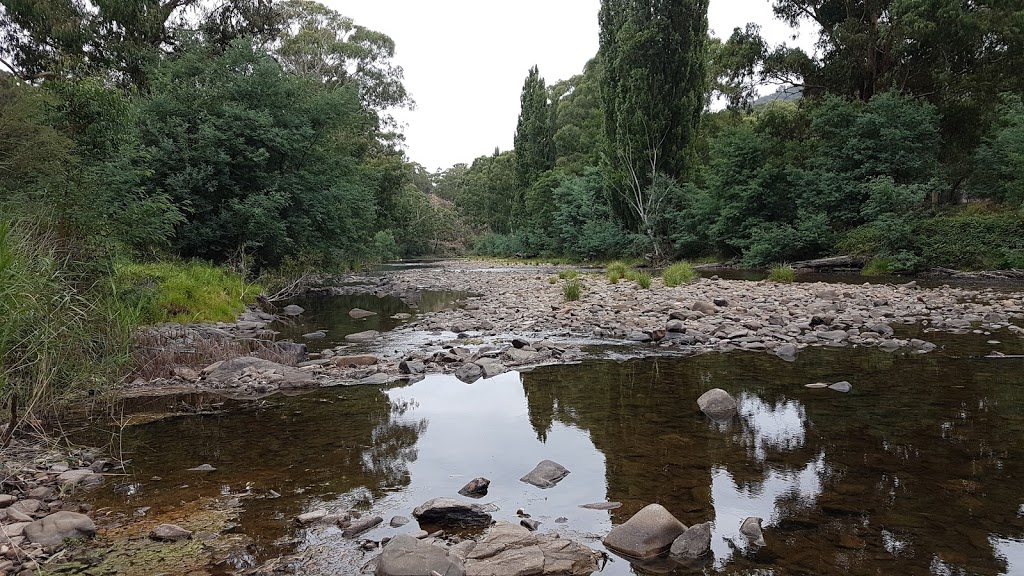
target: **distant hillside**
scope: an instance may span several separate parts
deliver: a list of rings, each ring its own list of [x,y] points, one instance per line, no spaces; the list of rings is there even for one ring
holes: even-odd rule
[[[757,107],[766,105],[772,102],[786,102],[799,100],[802,96],[802,87],[796,86],[785,87],[780,88],[775,92],[769,95],[763,96],[754,101],[753,107]]]

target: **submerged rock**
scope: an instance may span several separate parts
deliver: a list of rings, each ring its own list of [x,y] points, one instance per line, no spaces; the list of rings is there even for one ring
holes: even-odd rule
[[[686,531],[686,527],[660,504],[650,504],[638,512],[624,523],[613,528],[602,541],[607,547],[625,555],[637,558],[645,558],[659,554],[669,549],[677,538]]]
[[[727,420],[733,417],[737,411],[737,402],[733,397],[723,390],[715,388],[706,392],[698,398],[697,403],[701,411],[714,420],[719,421]]]
[[[150,532],[149,536],[152,540],[167,542],[175,542],[192,538],[192,532],[173,524],[162,524],[157,526]]]
[[[528,483],[543,489],[552,488],[568,475],[571,472],[559,464],[550,460],[544,460],[537,465],[534,469],[520,479],[520,481]]]
[[[300,306],[292,304],[287,306],[283,309],[284,314],[290,316],[298,316],[305,312],[305,309]]]
[[[380,332],[373,330],[369,330],[346,335],[344,338],[347,342],[360,343],[372,342],[380,336]]]
[[[349,316],[355,319],[361,319],[377,315],[378,313],[358,308],[355,308],[349,311]]]
[[[844,393],[848,392],[852,389],[852,385],[847,381],[840,381],[827,387],[833,390]]]
[[[417,518],[421,525],[431,525],[457,527],[484,527],[490,525],[492,518],[483,507],[477,504],[466,503],[450,498],[435,498],[424,503],[413,511],[413,516]]]

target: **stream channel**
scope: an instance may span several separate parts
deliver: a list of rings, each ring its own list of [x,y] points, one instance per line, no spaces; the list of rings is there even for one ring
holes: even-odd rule
[[[600,360],[507,373],[468,385],[446,374],[386,387],[341,387],[247,401],[200,395],[129,399],[117,408],[123,415],[197,411],[113,430],[134,474],[126,484],[108,484],[88,496],[98,508],[130,515],[145,506],[159,511],[201,498],[242,496],[237,531],[252,539],[241,565],[302,551],[313,559],[308,574],[355,574],[379,551],[364,551],[332,526],[300,527],[293,518],[307,511],[357,509],[384,517],[384,523],[359,537],[375,540],[420,529],[415,521],[396,529],[387,524],[393,515],[410,517],[413,508],[434,497],[452,497],[469,480],[482,475],[492,481],[485,502],[496,505],[495,519],[517,522],[520,508],[542,522],[541,526],[602,551],[601,538],[648,503],[660,503],[687,525],[713,521],[712,559],[703,572],[730,574],[1024,574],[1024,433],[1024,359],[983,357],[989,353],[1024,354],[1024,340],[1007,333],[952,335],[931,332],[925,336],[940,347],[930,354],[890,353],[861,348],[810,348],[790,364],[767,354],[743,352],[616,361]],[[698,395],[718,386],[738,398],[740,416],[723,425],[711,422],[695,408]],[[384,318],[402,306],[390,300],[344,296],[309,309],[321,324],[355,306],[381,311]],[[518,480],[543,459],[555,460],[572,471],[557,487],[542,490]],[[639,568],[612,554],[601,574],[693,573],[667,561]],[[763,517],[767,547],[746,549],[737,530],[747,516]],[[851,381],[851,392],[806,388],[806,383]],[[623,505],[612,511],[582,509],[579,505],[609,500]],[[110,430],[81,431],[86,440],[110,434]],[[217,471],[202,473],[187,469],[209,463]]]

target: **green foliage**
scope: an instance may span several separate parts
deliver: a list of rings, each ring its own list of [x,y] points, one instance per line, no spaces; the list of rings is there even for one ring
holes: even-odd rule
[[[128,262],[116,264],[110,282],[113,292],[123,300],[136,303],[141,313],[140,321],[149,324],[168,322],[233,322],[244,310],[247,303],[253,302],[261,290],[259,286],[248,283],[238,275],[216,266],[201,261],[183,262],[169,261],[165,262],[141,264]]]
[[[636,237],[624,231],[616,222],[606,201],[606,190],[603,178],[597,170],[589,169],[580,177],[566,179],[554,192],[554,241],[563,254],[582,260],[596,260],[632,254],[637,241]]]
[[[521,97],[521,109],[514,138],[516,182],[521,190],[525,190],[534,184],[542,173],[554,167],[555,151],[551,123],[551,108],[544,79],[540,76],[538,68],[534,66],[530,70],[523,86]]]
[[[867,262],[867,263],[861,271],[861,275],[866,276],[877,276],[891,274],[898,270],[898,264],[893,258],[887,257],[876,257]]]
[[[968,270],[986,270],[1019,267],[1024,263],[1024,211],[999,210],[995,211],[975,210],[965,210],[921,220],[914,229],[921,260],[929,265]]]
[[[365,238],[373,235],[374,201],[366,172],[361,166],[372,132],[352,86],[328,91],[313,80],[287,75],[274,60],[257,52],[249,42],[235,42],[221,55],[212,55],[202,47],[192,47],[160,66],[153,78],[153,93],[141,111],[143,143],[152,150],[152,173],[147,180],[149,188],[165,190],[177,205],[188,209],[187,221],[178,227],[174,244],[181,255],[223,261],[242,251],[254,255],[258,265],[274,265],[299,252],[311,252],[327,262],[365,257]]]
[[[1000,107],[1000,114],[999,118],[976,152],[974,158],[975,170],[971,183],[971,188],[975,196],[1006,203],[1014,207],[1024,207],[1024,103],[1019,96],[1006,98],[1006,103]]]
[[[559,278],[554,276],[548,278],[548,283],[552,285],[556,284],[557,283]]]
[[[610,276],[613,274],[621,278],[626,277],[631,269],[627,264],[621,261],[615,261],[606,266],[606,273]]]
[[[559,272],[558,277],[563,280],[571,280],[575,279],[579,277],[579,272],[576,270],[563,270]]]
[[[682,261],[684,262],[678,262],[668,267],[662,274],[663,281],[666,287],[675,287],[692,281],[698,277],[699,275],[690,262]]]
[[[650,289],[653,279],[650,273],[641,271],[631,270],[627,275],[628,279],[634,282],[643,289]]]
[[[779,265],[772,266],[769,271],[768,279],[774,282],[783,283],[790,283],[795,281],[796,277],[796,272],[794,268],[785,264],[777,264]]]
[[[580,299],[583,286],[579,279],[573,278],[563,283],[562,289],[563,295],[566,301],[576,301]]]

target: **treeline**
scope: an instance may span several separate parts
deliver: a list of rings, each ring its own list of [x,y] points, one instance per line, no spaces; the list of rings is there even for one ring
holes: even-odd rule
[[[723,41],[707,37],[707,1],[693,0],[666,2],[603,0],[600,16],[600,51],[579,76],[548,85],[534,67],[525,80],[514,148],[440,173],[436,190],[469,219],[488,226],[474,246],[481,254],[607,259],[621,257],[726,259],[757,266],[842,253],[871,259],[869,272],[912,271],[929,267],[980,268],[1024,267],[1024,77],[1016,72],[1024,63],[1024,12],[1010,3],[986,0],[966,4],[947,0],[837,3],[831,0],[774,0],[776,16],[817,38],[815,54],[787,46],[769,46],[753,23]],[[783,86],[779,98],[756,99],[756,88],[771,83]]]
[[[60,0],[3,0],[0,15],[0,194],[0,405],[14,390],[23,389],[22,404],[48,395],[54,385],[100,387],[132,366],[131,333],[140,324],[172,320],[230,320],[259,290],[248,283],[311,268],[346,267],[372,261],[457,249],[459,218],[450,203],[433,194],[429,174],[403,157],[400,135],[387,110],[414,105],[403,85],[403,71],[393,63],[394,41],[314,1],[106,0],[94,3]],[[217,265],[228,265],[236,272],[227,274]]]

